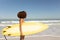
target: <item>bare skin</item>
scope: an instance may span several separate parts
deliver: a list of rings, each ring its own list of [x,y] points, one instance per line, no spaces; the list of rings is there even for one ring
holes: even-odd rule
[[[24,37],[22,29],[22,25],[24,21],[24,19],[22,17],[19,22],[20,24],[20,32],[21,36],[20,34],[20,40],[24,40],[24,39],[25,35]]]

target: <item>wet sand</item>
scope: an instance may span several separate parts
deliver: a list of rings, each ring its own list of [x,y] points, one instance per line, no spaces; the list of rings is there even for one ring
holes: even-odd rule
[[[60,37],[53,37],[49,36],[45,36],[43,37],[25,37],[25,40],[60,40]],[[19,40],[19,36],[18,38],[14,38],[10,37],[12,38],[8,38],[8,40]],[[0,40],[6,40],[4,38],[0,38]]]

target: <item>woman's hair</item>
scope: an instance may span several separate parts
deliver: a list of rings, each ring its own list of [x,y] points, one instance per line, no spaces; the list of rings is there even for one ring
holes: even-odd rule
[[[25,11],[20,11],[22,12],[18,12],[17,16],[19,17],[17,18],[26,18],[26,14],[27,15]]]

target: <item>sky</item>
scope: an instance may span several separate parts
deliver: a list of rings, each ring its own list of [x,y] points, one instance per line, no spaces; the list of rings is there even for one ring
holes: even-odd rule
[[[27,18],[34,19],[60,19],[60,0],[0,0],[0,19],[17,19],[18,17],[17,18],[17,13],[21,11],[26,11],[27,15]]]

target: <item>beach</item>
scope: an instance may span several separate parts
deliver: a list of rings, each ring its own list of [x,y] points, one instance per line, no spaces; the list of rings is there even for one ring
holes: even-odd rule
[[[26,37],[25,40],[60,40],[60,37],[56,37],[48,36],[42,36],[44,37],[40,36],[42,37]],[[9,40],[19,40],[19,38],[6,38]],[[2,38],[0,40],[4,40],[6,39]]]
[[[25,40],[60,40],[60,20],[52,20],[54,21],[50,20],[48,21],[30,21],[33,22],[41,22],[48,25],[49,28],[46,30],[42,32],[32,35],[25,36]],[[11,25],[15,23],[19,23],[15,21],[12,22],[14,23],[3,21],[0,23],[0,40],[5,40],[5,39],[1,32],[3,28],[4,28],[9,25]],[[10,40],[19,40],[19,37],[12,37],[8,36],[10,37],[7,36],[7,39]],[[27,20],[27,22],[28,22],[28,21]]]

